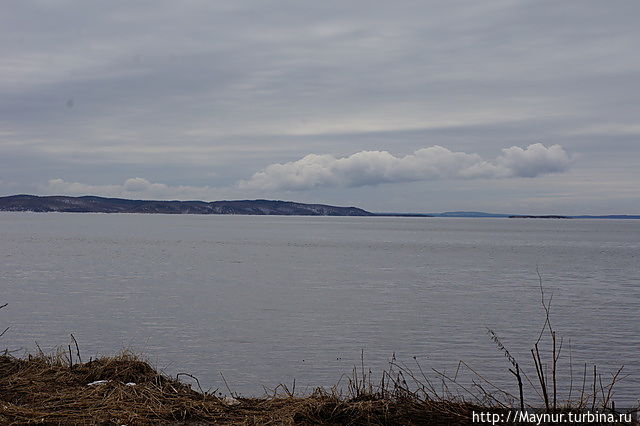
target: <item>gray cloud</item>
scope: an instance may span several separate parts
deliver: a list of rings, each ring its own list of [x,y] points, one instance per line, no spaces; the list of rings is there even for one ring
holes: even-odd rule
[[[78,182],[69,182],[59,178],[49,180],[46,185],[39,186],[39,192],[45,194],[72,195],[76,196],[91,195],[137,199],[173,199],[214,200],[225,194],[224,190],[205,186],[189,186],[183,185],[177,186],[173,186],[162,183],[155,183],[140,177],[126,179],[124,183],[120,184],[115,184],[95,185]]]
[[[64,0],[7,2],[0,19],[0,193],[31,192],[53,178],[96,187],[119,185],[133,175],[171,187],[215,188],[212,197],[222,188],[234,197],[282,197],[283,193],[254,185],[233,186],[267,165],[303,158],[307,153],[333,153],[337,160],[358,152],[410,153],[437,143],[455,152],[476,153],[491,166],[526,176],[546,169],[532,158],[520,163],[516,152],[499,164],[496,152],[509,145],[526,146],[532,141],[553,141],[580,158],[569,172],[529,181],[527,200],[542,199],[551,187],[581,197],[575,180],[588,176],[618,194],[630,194],[640,179],[637,116],[640,109],[640,75],[640,58],[636,53],[640,32],[637,22],[640,2],[621,0],[614,5],[590,0],[576,2],[495,0],[491,2],[402,0],[373,5],[368,0],[308,2],[286,0],[229,2],[155,0],[95,2]],[[394,187],[395,198],[387,208],[429,209],[437,202],[445,209],[455,208],[460,180],[440,179],[438,185],[446,191],[416,200],[416,184],[400,179]],[[295,196],[330,203],[355,201],[385,209],[375,187],[344,186],[320,186]],[[516,203],[523,194],[505,184],[509,179],[495,179],[475,192],[494,196],[475,199],[473,209],[493,208],[499,199]],[[622,213],[640,205],[638,197],[620,195],[622,201],[593,203]],[[343,181],[368,181],[366,172]],[[429,191],[429,180],[417,182]],[[471,197],[464,193],[459,204]]]
[[[434,146],[420,149],[409,155],[397,157],[385,151],[362,151],[346,157],[338,158],[328,154],[322,155],[310,154],[299,160],[282,164],[272,164],[255,174],[248,180],[239,182],[240,188],[275,190],[303,190],[331,186],[349,186],[353,187],[379,184],[447,179],[505,178],[512,177],[535,177],[540,175],[565,171],[569,168],[570,158],[559,144],[546,147],[540,143],[530,145],[525,149],[515,146],[501,150],[503,154],[490,162],[483,160],[479,155],[452,151],[441,146]]]

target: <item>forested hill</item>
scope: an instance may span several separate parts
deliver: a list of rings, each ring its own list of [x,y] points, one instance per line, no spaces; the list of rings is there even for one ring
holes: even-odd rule
[[[64,196],[13,195],[15,196],[0,197],[0,211],[64,212],[124,213],[196,214],[232,214],[255,215],[302,215],[325,216],[374,216],[375,214],[356,207],[341,207],[318,204],[308,204],[285,201],[259,200],[221,201],[208,202],[200,201],[169,201],[135,200],[89,196],[76,197]]]

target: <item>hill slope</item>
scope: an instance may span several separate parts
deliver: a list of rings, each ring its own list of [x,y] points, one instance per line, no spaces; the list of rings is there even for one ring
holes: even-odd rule
[[[373,213],[354,207],[340,207],[318,204],[308,204],[285,201],[257,200],[225,201],[206,202],[202,201],[173,201],[133,200],[92,196],[75,197],[65,196],[49,196],[15,195],[6,197],[0,197],[0,211],[64,212],[128,213],[196,214],[233,214],[256,215],[302,215],[325,216],[374,216]]]

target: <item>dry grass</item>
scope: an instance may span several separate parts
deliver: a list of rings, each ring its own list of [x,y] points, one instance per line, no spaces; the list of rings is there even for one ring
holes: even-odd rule
[[[101,358],[84,363],[71,364],[64,355],[47,356],[43,354],[22,359],[7,355],[0,356],[0,424],[44,423],[49,424],[242,424],[246,425],[291,424],[408,424],[468,424],[473,406],[464,402],[424,400],[411,393],[398,392],[394,395],[362,392],[345,397],[319,389],[311,395],[303,397],[290,395],[259,398],[237,398],[238,403],[194,390],[188,385],[159,373],[147,363],[130,353],[123,353],[117,356]],[[96,385],[88,384],[100,380],[108,382]]]
[[[332,390],[317,389],[313,394],[306,396],[294,396],[282,385],[283,394],[270,397],[230,399],[195,391],[188,385],[160,373],[135,355],[126,352],[114,357],[104,357],[84,363],[72,364],[63,353],[52,356],[39,355],[20,359],[7,354],[0,356],[0,424],[106,424],[121,425],[168,424],[301,425],[315,424],[334,425],[472,425],[472,411],[481,412],[506,413],[506,408],[468,402],[452,397],[430,397],[421,389],[410,392],[404,380],[402,370],[397,370],[394,378],[390,372],[385,372],[386,381],[382,385],[372,386],[367,375],[355,371],[350,379],[346,397]],[[88,384],[100,380],[107,381],[93,386]]]

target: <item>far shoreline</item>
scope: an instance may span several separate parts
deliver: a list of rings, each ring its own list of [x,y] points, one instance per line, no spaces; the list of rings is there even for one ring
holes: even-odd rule
[[[0,197],[0,212],[26,212],[45,213],[49,212],[70,213],[133,213],[144,214],[237,215],[260,216],[294,216],[367,217],[466,218],[550,219],[640,219],[640,215],[618,214],[599,215],[513,214],[492,213],[473,211],[454,211],[438,213],[396,212],[373,212],[351,206],[347,207],[322,204],[312,204],[289,201],[261,199],[247,200],[214,201],[208,202],[196,200],[189,201],[168,200],[139,200],[90,196],[73,197],[69,196],[40,196],[20,194],[10,196]]]

